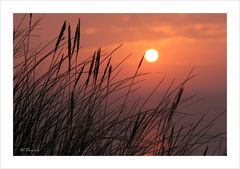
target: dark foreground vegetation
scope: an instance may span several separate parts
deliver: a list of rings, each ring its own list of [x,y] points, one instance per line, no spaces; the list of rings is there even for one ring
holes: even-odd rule
[[[134,74],[119,80],[118,76],[121,72],[120,66],[128,57],[114,66],[110,63],[113,54],[121,45],[117,47],[108,54],[104,53],[101,48],[96,50],[91,57],[85,59],[78,54],[81,47],[80,40],[80,20],[74,29],[65,21],[60,29],[59,36],[47,44],[32,47],[31,41],[33,37],[41,18],[33,19],[32,14],[23,16],[20,25],[15,25],[13,37],[14,43],[13,55],[14,59],[14,117],[13,121],[14,127],[14,155],[190,155],[195,154],[208,155],[209,147],[213,141],[216,145],[224,139],[224,133],[209,134],[215,122],[220,115],[205,125],[201,125],[204,117],[190,123],[181,123],[181,119],[188,115],[177,111],[179,105],[191,100],[192,96],[183,99],[184,85],[194,76],[191,71],[183,82],[176,87],[171,83],[163,95],[159,96],[159,104],[149,109],[143,109],[151,97],[164,81],[164,76],[142,104],[128,102],[129,95],[137,90],[142,81],[142,77],[147,78],[147,74],[140,71],[143,60],[143,56],[139,61]],[[121,95],[114,95],[120,91]]]

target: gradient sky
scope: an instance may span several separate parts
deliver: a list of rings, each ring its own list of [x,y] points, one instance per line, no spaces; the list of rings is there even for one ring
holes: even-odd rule
[[[227,58],[226,51],[227,47],[226,20],[226,14],[33,14],[33,18],[43,17],[36,33],[39,37],[34,39],[33,43],[47,42],[58,36],[62,25],[65,20],[73,26],[74,28],[79,18],[81,19],[81,45],[84,45],[81,49],[80,54],[84,56],[89,56],[100,47],[109,52],[120,44],[124,44],[113,56],[113,62],[117,63],[132,52],[132,56],[122,66],[124,69],[122,73],[130,76],[136,68],[139,61],[145,50],[152,48],[158,50],[160,57],[158,61],[154,63],[143,62],[141,71],[152,73],[142,85],[140,90],[132,97],[140,98],[148,94],[165,74],[167,78],[163,86],[166,88],[169,84],[171,80],[176,79],[176,85],[182,81],[187,75],[191,69],[195,66],[194,74],[199,75],[186,86],[186,95],[197,93],[199,97],[203,97],[206,99],[185,110],[191,113],[199,114],[208,113],[211,117],[225,110],[226,108],[226,62]],[[19,14],[14,14],[14,25],[16,26],[23,15]],[[226,120],[224,117],[218,125],[219,128],[225,129],[226,125]],[[156,94],[151,103],[153,104],[158,102],[158,98]]]

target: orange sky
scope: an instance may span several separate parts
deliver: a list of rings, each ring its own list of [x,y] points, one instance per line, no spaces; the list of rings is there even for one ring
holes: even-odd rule
[[[140,71],[150,72],[151,74],[142,85],[141,89],[134,97],[139,97],[147,95],[165,74],[167,77],[164,87],[168,86],[171,80],[176,79],[176,84],[182,81],[194,65],[196,67],[194,73],[199,75],[190,82],[186,89],[186,94],[198,93],[200,97],[206,98],[202,103],[198,103],[194,109],[197,112],[216,112],[218,113],[226,108],[226,42],[226,14],[34,14],[32,18],[43,17],[36,33],[39,37],[32,41],[32,44],[49,41],[58,36],[61,26],[66,19],[74,28],[79,17],[81,20],[81,43],[83,47],[79,53],[83,56],[91,56],[94,50],[100,47],[109,52],[115,47],[121,44],[125,44],[113,56],[113,62],[117,63],[132,52],[132,56],[121,66],[125,68],[121,75],[133,73],[141,57],[146,49],[151,48],[157,49],[160,55],[159,61],[152,63],[144,62]],[[14,19],[15,27],[20,20],[23,15],[15,14]],[[157,102],[157,96],[155,96],[152,103]]]

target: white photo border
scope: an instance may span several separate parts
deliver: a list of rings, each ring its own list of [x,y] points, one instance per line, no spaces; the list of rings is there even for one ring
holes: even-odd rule
[[[239,88],[240,84],[239,63],[239,36],[240,8],[238,0],[200,0],[196,1],[180,0],[182,1],[174,0],[157,1],[155,0],[128,0],[108,1],[96,0],[74,1],[70,0],[62,1],[57,0],[49,1],[5,0],[1,2],[1,25],[1,42],[1,63],[0,67],[1,79],[1,120],[0,124],[1,126],[1,160],[0,162],[1,168],[93,168],[177,168],[240,168],[239,155],[240,149],[239,144],[240,140],[239,119],[240,108],[239,105],[240,101],[239,97],[240,95]],[[72,156],[13,156],[13,79],[13,49],[13,42],[12,38],[13,30],[13,13],[226,13],[227,15],[227,156],[176,156],[172,157],[166,156],[148,156],[144,157],[140,156]]]

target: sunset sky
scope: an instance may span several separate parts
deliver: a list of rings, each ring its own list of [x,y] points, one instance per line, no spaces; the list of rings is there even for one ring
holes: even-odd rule
[[[147,49],[151,48],[156,49],[159,53],[159,59],[153,63],[143,62],[141,71],[150,72],[150,75],[142,85],[141,88],[135,96],[140,98],[150,93],[154,87],[165,74],[167,78],[163,85],[163,89],[167,87],[174,78],[176,80],[175,85],[179,84],[187,75],[192,68],[195,67],[194,74],[198,75],[186,86],[186,95],[197,93],[199,98],[204,97],[205,99],[191,108],[187,109],[188,113],[208,113],[212,117],[226,109],[226,63],[227,57],[226,53],[227,45],[226,23],[227,21],[226,14],[33,14],[33,18],[35,19],[41,16],[43,18],[34,34],[39,35],[32,43],[47,42],[58,36],[62,25],[65,19],[74,29],[79,17],[81,21],[81,45],[83,46],[80,50],[80,56],[87,57],[92,55],[93,51],[100,47],[108,53],[120,44],[124,44],[112,57],[114,63],[118,63],[129,54],[133,55],[122,65],[123,69],[122,75],[128,74],[129,76],[133,74],[142,56]],[[21,21],[22,14],[14,14],[14,27]],[[225,130],[226,119],[222,119],[218,127]],[[152,104],[158,101],[158,97],[154,95]]]

